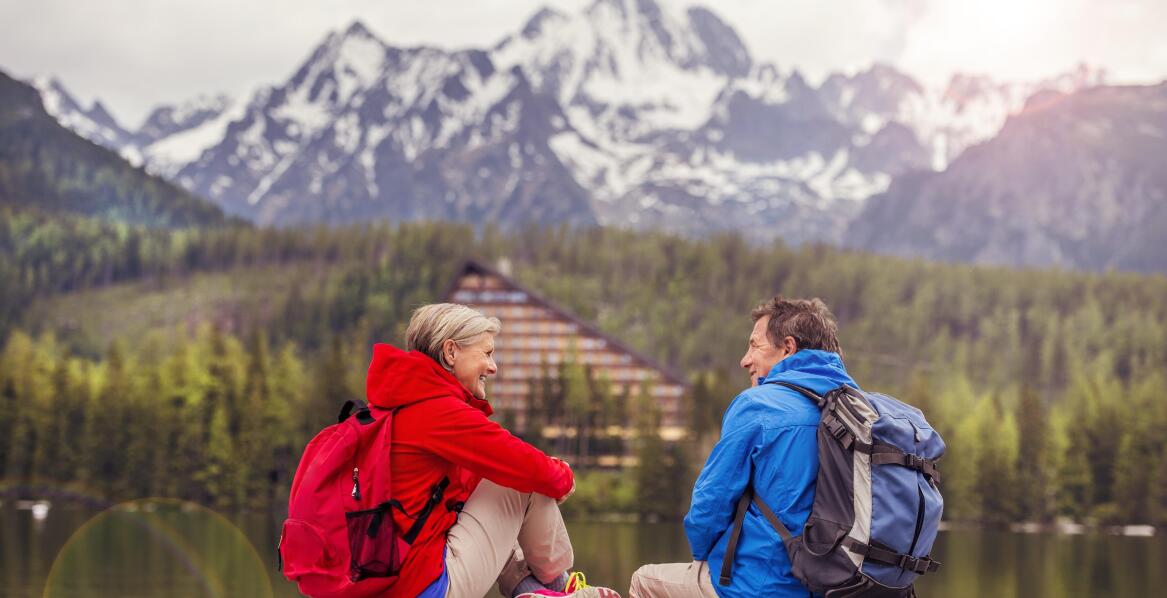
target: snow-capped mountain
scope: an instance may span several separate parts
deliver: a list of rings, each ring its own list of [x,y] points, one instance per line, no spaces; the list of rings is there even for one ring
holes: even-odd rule
[[[1019,113],[1028,97],[1040,91],[1058,91],[1067,93],[1105,83],[1105,72],[1082,66],[1064,75],[1035,83],[998,83],[983,75],[955,74],[942,90],[926,90],[908,76],[888,66],[877,65],[852,77],[833,75],[826,79],[820,89],[823,100],[839,121],[862,129],[864,134],[873,135],[890,123],[906,126],[928,152],[931,170],[941,171],[968,147],[990,139],[998,133],[1009,115]]]
[[[151,112],[142,126],[134,135],[130,144],[121,149],[122,155],[135,164],[144,164],[148,171],[170,178],[189,163],[195,160],[207,149],[220,141],[226,133],[227,125],[242,115],[242,105],[223,95],[201,96],[175,106],[161,106]]]
[[[595,223],[587,194],[547,145],[551,136],[571,132],[555,98],[535,92],[521,70],[498,71],[484,51],[449,52],[429,48],[397,49],[385,45],[358,22],[341,33],[331,34],[285,85],[267,89],[253,99],[239,119],[231,123],[223,140],[176,174],[179,183],[223,205],[229,211],[266,224],[284,225],[308,222],[345,223],[377,218],[398,220],[443,218],[470,221]]]
[[[45,110],[64,126],[95,143],[119,153],[134,166],[145,166],[149,172],[171,179],[186,164],[198,158],[203,151],[221,140],[229,123],[240,115],[237,105],[225,96],[202,96],[175,106],[160,106],[151,112],[142,126],[135,132],[118,123],[97,100],[89,109],[83,108],[71,93],[55,78],[38,77],[29,82],[40,93]]]
[[[55,118],[62,125],[87,139],[105,147],[117,151],[129,143],[132,135],[117,123],[100,101],[96,101],[87,109],[82,106],[57,78],[35,77],[30,83],[39,93],[46,112]]]
[[[1167,82],[1154,86],[1100,86],[1069,94],[1050,91],[1033,96],[1019,115],[1012,116],[996,137],[965,152],[944,172],[922,172],[898,178],[887,192],[871,198],[849,228],[846,240],[850,246],[900,255],[1017,266],[1064,267],[1094,270],[1117,269],[1156,272],[1167,271],[1167,169],[1163,169],[1163,156],[1167,154]]]
[[[891,67],[877,65],[861,73],[832,75],[816,88],[792,68],[755,62],[736,32],[709,10],[647,0],[598,0],[577,14],[541,9],[517,32],[488,49],[451,52],[433,48],[399,48],[386,44],[360,23],[326,37],[288,81],[263,89],[244,101],[204,101],[197,107],[157,110],[145,126],[117,147],[124,155],[239,214],[265,224],[440,218],[472,221],[593,223],[660,228],[697,235],[731,228],[760,239],[840,241],[847,224],[868,197],[886,191],[894,177],[916,170],[942,170],[965,148],[993,137],[1030,95],[1041,90],[1069,91],[1098,83],[1098,74],[1085,70],[1039,84],[998,84],[982,77],[956,77],[943,89],[928,89]],[[72,112],[54,113],[67,125]]]
[[[135,134],[135,143],[141,146],[148,146],[164,138],[179,134],[200,126],[218,117],[230,107],[232,101],[228,96],[220,94],[215,96],[206,95],[197,97],[190,101],[176,106],[161,106],[151,111],[143,125]]]

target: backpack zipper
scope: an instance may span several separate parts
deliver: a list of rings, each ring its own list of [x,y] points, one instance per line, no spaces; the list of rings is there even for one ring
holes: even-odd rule
[[[918,510],[912,542],[907,554],[911,556],[914,551],[922,530],[925,507],[924,497],[922,489],[919,486],[919,480],[917,486],[919,500],[918,505]],[[918,477],[923,474],[917,474]]]

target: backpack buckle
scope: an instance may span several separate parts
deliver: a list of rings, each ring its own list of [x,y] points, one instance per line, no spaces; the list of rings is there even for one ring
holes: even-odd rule
[[[910,556],[911,555],[901,555],[897,564],[899,568],[919,574],[923,574],[927,572],[928,566],[927,559],[922,559]]]

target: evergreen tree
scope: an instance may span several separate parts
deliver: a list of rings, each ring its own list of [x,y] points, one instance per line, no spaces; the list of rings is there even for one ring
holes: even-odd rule
[[[638,512],[642,518],[652,521],[671,511],[671,504],[675,501],[676,491],[675,482],[667,476],[670,469],[665,444],[659,435],[660,421],[659,408],[642,385],[634,399],[638,410],[636,441],[637,449],[635,454],[637,463],[635,471],[636,486],[637,490],[636,501]]]
[[[572,445],[568,452],[572,459],[585,463],[588,456],[588,443],[587,439],[591,432],[589,424],[590,415],[593,407],[593,397],[590,392],[587,369],[578,360],[578,352],[572,351],[569,358],[560,366],[560,378],[569,428],[571,432]]]
[[[1048,502],[1050,482],[1049,478],[1053,472],[1049,457],[1049,427],[1045,407],[1040,396],[1034,387],[1024,383],[1021,390],[1017,416],[1019,447],[1019,457],[1017,461],[1018,505],[1017,514],[1021,520],[1046,521],[1052,513],[1052,505]]]
[[[207,460],[198,477],[206,489],[208,502],[217,508],[228,508],[238,505],[241,501],[241,481],[236,465],[236,454],[234,442],[229,432],[229,424],[226,406],[219,405],[214,408],[207,440]]]

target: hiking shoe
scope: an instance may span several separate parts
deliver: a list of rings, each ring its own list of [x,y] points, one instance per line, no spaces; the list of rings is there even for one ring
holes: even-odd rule
[[[551,597],[560,598],[564,597],[577,598],[621,598],[619,593],[609,588],[588,585],[584,573],[576,571],[572,573],[569,577],[565,587],[565,592],[559,592],[548,589],[541,589],[531,592],[519,594],[516,598],[547,598]]]

